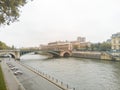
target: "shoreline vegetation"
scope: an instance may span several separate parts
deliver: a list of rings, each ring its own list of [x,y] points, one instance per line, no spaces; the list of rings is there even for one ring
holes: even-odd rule
[[[7,90],[4,78],[3,73],[1,67],[1,63],[0,66],[0,90]]]

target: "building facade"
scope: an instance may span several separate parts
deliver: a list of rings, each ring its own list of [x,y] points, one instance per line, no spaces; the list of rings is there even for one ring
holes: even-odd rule
[[[56,41],[58,42],[51,42],[47,44],[49,45],[41,45],[41,50],[60,50],[58,51],[66,50],[72,50],[72,46],[70,42]]]
[[[74,50],[84,50],[89,47],[90,47],[91,43],[90,42],[86,42],[86,41],[85,37],[78,37],[77,40],[69,42],[67,41],[61,41],[51,42],[47,44],[49,45],[43,45],[39,46],[41,47],[41,50],[61,50],[59,51],[64,50],[71,50],[69,51]]]
[[[115,50],[120,51],[120,32],[119,32],[115,34],[112,34],[111,41],[111,42],[112,48],[111,46],[112,50]]]
[[[86,38],[84,37],[77,37],[77,41],[80,42],[86,42]]]

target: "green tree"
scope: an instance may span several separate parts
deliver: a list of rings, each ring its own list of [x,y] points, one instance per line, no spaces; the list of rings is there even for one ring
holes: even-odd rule
[[[20,14],[20,8],[26,4],[28,0],[0,0],[0,27],[3,23],[3,25],[8,25],[13,22],[18,21],[18,19],[20,15],[19,12]]]
[[[7,49],[11,48],[9,47],[5,44],[5,43],[0,41],[0,50]]]
[[[103,42],[102,44],[101,42],[100,49],[102,51],[107,51],[111,49],[111,43]]]
[[[95,50],[96,51],[107,51],[111,49],[111,43],[105,42],[101,42],[103,43],[96,43],[92,44],[90,48],[92,49],[90,50],[94,50],[93,51]]]
[[[95,43],[91,44],[91,47],[90,47],[92,51],[100,50],[99,49],[99,44],[101,43]]]

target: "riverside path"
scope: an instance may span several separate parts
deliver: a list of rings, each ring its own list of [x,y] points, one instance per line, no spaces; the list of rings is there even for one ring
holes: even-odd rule
[[[10,61],[6,59],[6,61],[5,59],[2,63],[2,69],[4,73],[4,78],[5,76],[6,83],[8,90],[63,90],[63,89],[50,82],[34,72],[21,65],[15,61],[14,60],[10,60]],[[10,70],[10,68],[8,67],[6,63],[10,63],[15,66],[18,67],[19,70],[23,72],[23,74],[21,75],[14,75],[14,71]],[[21,85],[25,88],[20,89],[19,85]],[[17,84],[16,82],[17,80]]]

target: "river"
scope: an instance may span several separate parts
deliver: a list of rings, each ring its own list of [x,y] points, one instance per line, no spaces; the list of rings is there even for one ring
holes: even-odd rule
[[[46,56],[36,55],[25,55],[21,57],[21,62],[30,66],[34,68],[36,68],[43,72],[48,74],[63,82],[68,84],[73,87],[75,87],[75,90],[120,90],[120,62],[111,61],[97,60],[88,59],[78,58],[61,58],[47,59],[47,57]]]

